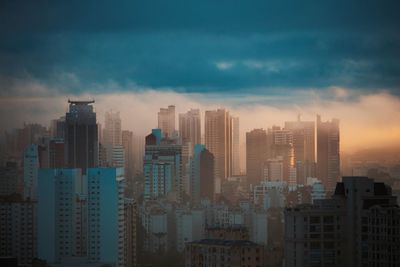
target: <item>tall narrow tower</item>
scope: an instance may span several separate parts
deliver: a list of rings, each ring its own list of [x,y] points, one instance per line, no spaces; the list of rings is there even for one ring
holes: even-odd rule
[[[230,115],[228,111],[224,109],[217,109],[219,110],[207,111],[205,113],[205,144],[207,149],[214,155],[215,163],[215,179],[216,183],[215,188],[216,193],[219,193],[220,189],[220,183],[228,177],[232,175],[232,120]]]
[[[85,174],[87,168],[98,166],[98,130],[96,120],[96,114],[93,110],[93,105],[94,101],[69,101],[69,110],[66,114],[65,131],[65,140],[66,166],[70,168],[81,168]]]
[[[339,119],[332,119],[332,121],[322,122],[320,115],[317,115],[317,176],[322,182],[328,192],[332,192],[335,188],[336,183],[340,176],[340,138]]]

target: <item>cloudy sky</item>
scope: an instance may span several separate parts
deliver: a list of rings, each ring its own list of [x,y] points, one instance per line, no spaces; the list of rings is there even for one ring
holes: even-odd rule
[[[148,0],[144,1],[21,1],[0,1],[0,111],[1,129],[20,126],[24,121],[47,123],[49,119],[62,115],[67,108],[66,99],[92,97],[96,99],[96,107],[100,121],[105,110],[112,108],[121,111],[125,128],[143,134],[156,125],[156,111],[161,106],[175,104],[180,112],[191,107],[205,109],[225,106],[241,118],[242,133],[255,127],[267,128],[274,124],[282,124],[282,119],[295,119],[299,112],[306,119],[314,119],[318,112],[327,120],[337,116],[342,122],[342,142],[344,150],[400,143],[400,7],[400,1],[371,0],[355,1],[330,0],[326,1],[252,0],[206,0],[198,1],[176,0]]]

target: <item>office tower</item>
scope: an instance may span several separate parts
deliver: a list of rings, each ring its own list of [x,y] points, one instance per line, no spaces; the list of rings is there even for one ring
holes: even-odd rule
[[[126,179],[128,183],[132,183],[134,174],[134,161],[133,140],[133,132],[131,131],[125,130],[123,131],[122,132],[122,144],[124,151],[125,174]]]
[[[293,121],[285,122],[285,126],[284,129],[292,132],[293,141],[294,159],[294,165],[296,168],[297,184],[305,184],[307,177],[314,177],[315,175],[314,171],[315,159],[315,122],[311,121],[301,121],[300,116],[299,116],[297,121]]]
[[[125,223],[124,218],[124,180],[122,168],[87,168],[87,175],[82,175],[81,169],[39,169],[38,198],[38,257],[50,263],[77,264],[87,263],[110,264],[117,266],[123,266],[125,249],[124,244]]]
[[[144,163],[143,171],[145,180],[144,185],[144,195],[146,199],[162,197],[168,197],[179,200],[183,192],[182,177],[182,146],[178,144],[173,140],[166,138],[161,139],[162,133],[160,129],[153,129],[151,134],[146,137],[146,141]]]
[[[240,175],[240,154],[239,125],[239,117],[232,117],[232,175]]]
[[[340,176],[340,137],[339,120],[334,119],[330,122],[322,122],[321,117],[317,114],[317,176],[322,182],[327,192],[333,192],[335,185],[338,180]]]
[[[291,169],[294,167],[294,159],[293,140],[293,136],[291,131],[284,129],[282,129],[278,126],[273,126],[269,131],[268,135],[271,135],[272,141],[271,149],[273,158],[278,158],[283,160],[283,180],[289,183]]]
[[[106,152],[106,162],[105,166],[120,167],[125,167],[125,156],[122,141],[121,121],[119,112],[114,112],[110,111],[105,113],[105,124],[104,124],[102,145]]]
[[[396,197],[392,195],[391,188],[383,183],[379,183],[365,177],[343,177],[342,182],[337,183],[334,194],[331,199],[315,200],[314,205],[303,205],[285,209],[285,255],[286,266],[400,266],[400,209],[396,202]]]
[[[125,233],[125,257],[124,255],[125,262],[124,267],[135,267],[137,263],[137,238],[136,234],[137,212],[138,214],[137,208],[137,204],[134,199],[128,198],[124,198],[124,211]]]
[[[105,122],[103,132],[103,139],[102,141],[104,145],[122,145],[122,139],[121,124],[120,113],[118,112],[109,111],[105,113]]]
[[[33,259],[37,257],[37,224],[36,215],[37,203],[30,200],[24,200],[19,196],[12,196],[14,197],[2,198],[0,202],[0,258],[11,257],[17,258],[18,266],[31,266]],[[1,265],[5,267],[10,265]]]
[[[39,164],[39,160],[38,145],[31,144],[27,147],[24,152],[23,159],[24,184],[24,198],[26,199],[37,200],[37,184]]]
[[[216,180],[215,191],[216,193],[220,193],[220,188],[221,182],[232,175],[232,120],[229,112],[224,109],[217,109],[219,110],[207,111],[205,113],[205,144],[207,149],[214,155],[215,163],[214,165],[215,169],[215,182]]]
[[[125,261],[124,257],[125,253],[125,242],[124,200],[124,188],[125,184],[123,168],[89,168],[87,176],[87,201],[88,207],[87,211],[88,217],[88,257],[89,261],[93,262],[112,263],[116,266],[124,266]]]
[[[194,203],[199,203],[201,199],[214,200],[214,157],[211,152],[206,149],[204,145],[196,144],[194,150],[194,154],[190,161],[190,195]]]
[[[190,142],[192,146],[193,146],[197,144],[201,144],[201,127],[200,110],[198,109],[191,109],[185,113],[181,114],[179,114],[179,133],[182,139],[182,143]]]
[[[263,246],[250,241],[242,240],[231,240],[209,239],[205,239],[187,243],[185,251],[185,266],[188,267],[194,266],[198,267],[201,266],[205,267],[220,266],[264,266],[264,253]]]
[[[23,195],[24,192],[22,175],[17,165],[17,162],[6,162],[6,164],[4,167],[0,167],[0,196],[6,196],[14,194],[18,194]]]
[[[93,110],[93,106],[91,105],[94,101],[69,101],[69,110],[66,114],[65,137],[65,153],[66,167],[73,168],[81,168],[85,174],[86,172],[86,168],[94,167],[98,165],[98,130],[96,122],[96,114]]]
[[[171,105],[167,107],[169,108],[160,108],[160,110],[158,113],[158,128],[161,129],[162,133],[167,137],[172,138],[175,133],[175,105]]]
[[[62,261],[66,257],[72,257],[85,256],[87,251],[87,241],[85,233],[87,225],[85,209],[86,204],[84,183],[80,169],[39,169],[38,184],[38,258],[43,259],[51,263]]]
[[[254,185],[258,183],[263,180],[263,167],[264,163],[267,159],[267,134],[265,130],[261,129],[255,129],[246,133],[246,165],[247,179],[249,186],[250,184]]]

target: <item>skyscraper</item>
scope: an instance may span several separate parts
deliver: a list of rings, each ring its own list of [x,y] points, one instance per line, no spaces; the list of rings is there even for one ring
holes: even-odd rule
[[[125,158],[124,157],[125,163],[125,177],[129,180],[133,178],[134,172],[134,163],[133,142],[133,132],[131,131],[126,130],[122,131],[122,145],[124,150],[124,154]]]
[[[214,157],[211,152],[206,149],[204,145],[196,144],[194,149],[194,153],[190,161],[190,195],[195,203],[199,203],[201,199],[205,199],[212,200],[214,199]]]
[[[158,113],[158,127],[166,137],[171,137],[174,135],[175,129],[175,105],[171,105],[167,107],[169,108],[160,108],[160,110]]]
[[[240,175],[240,148],[239,129],[239,117],[232,117],[232,175]]]
[[[103,132],[103,142],[102,144],[105,150],[106,154],[106,166],[119,167],[125,167],[125,155],[122,140],[121,121],[119,112],[109,111],[105,113],[105,122]]]
[[[200,110],[198,109],[191,109],[185,113],[181,114],[179,114],[179,133],[182,139],[182,143],[190,142],[192,146],[196,145],[201,143],[201,129]]]
[[[102,140],[104,145],[122,145],[121,123],[120,114],[119,112],[118,112],[109,111],[105,113],[105,122],[103,132],[103,140]]]
[[[23,167],[24,175],[24,198],[26,199],[37,200],[37,182],[38,178],[39,160],[38,145],[32,144],[27,147],[24,152],[23,160],[24,168]]]
[[[293,121],[285,122],[285,126],[284,129],[292,132],[293,141],[294,159],[294,165],[296,168],[297,184],[305,184],[307,177],[314,177],[315,175],[314,171],[315,159],[315,122],[311,121],[301,121],[299,116],[297,121]]]
[[[220,183],[228,177],[232,175],[232,120],[230,115],[228,111],[224,109],[217,109],[219,110],[207,111],[205,113],[205,144],[207,149],[214,155],[215,163],[215,177],[216,185],[215,187],[216,193],[220,193]]]
[[[255,129],[246,133],[246,167],[248,185],[249,184],[257,185],[263,178],[263,167],[264,163],[267,159],[267,134],[265,130],[261,129]]]
[[[91,105],[94,101],[69,101],[69,110],[66,114],[65,139],[66,166],[70,168],[82,168],[83,172],[86,173],[86,168],[98,166],[98,130],[96,122],[96,114],[93,110],[93,106]]]
[[[322,122],[321,117],[317,114],[317,176],[322,182],[325,188],[328,192],[332,192],[334,190],[336,182],[337,182],[340,176],[340,138],[339,119],[332,119],[332,121]]]

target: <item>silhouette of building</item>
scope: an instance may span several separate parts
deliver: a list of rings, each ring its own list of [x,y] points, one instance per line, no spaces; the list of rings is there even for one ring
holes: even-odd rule
[[[396,197],[392,195],[391,188],[383,183],[377,182],[365,177],[343,177],[343,181],[338,183],[331,199],[315,200],[313,205],[299,205],[285,210],[285,256],[286,266],[400,266],[400,209],[396,202]]]
[[[161,129],[162,133],[167,137],[172,138],[175,133],[176,129],[175,128],[175,105],[171,105],[167,107],[169,108],[160,108],[160,110],[158,113],[158,128]]]
[[[327,192],[333,192],[336,183],[340,177],[340,137],[339,120],[334,119],[330,122],[322,122],[321,117],[317,114],[317,176],[322,182]]]
[[[96,120],[96,114],[93,110],[93,106],[91,105],[94,101],[69,101],[69,111],[66,113],[65,138],[66,167],[73,168],[81,168],[84,174],[87,169],[98,165],[98,130]]]
[[[194,150],[194,154],[190,162],[190,195],[194,203],[199,203],[201,199],[214,200],[214,185],[215,184],[214,177],[214,158],[213,154],[206,149],[204,145],[196,144]]]
[[[264,178],[263,172],[263,168],[264,164],[267,159],[267,134],[265,130],[261,129],[255,129],[246,133],[246,168],[248,185],[249,184],[255,185],[261,182]]]

